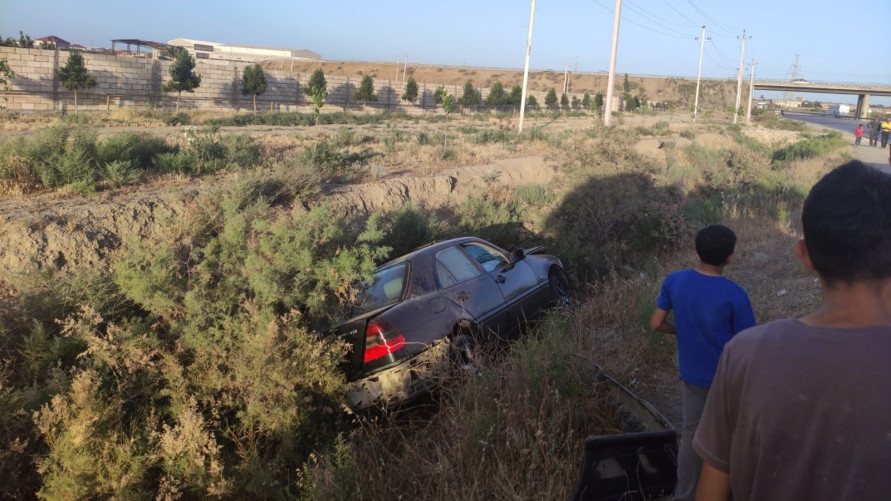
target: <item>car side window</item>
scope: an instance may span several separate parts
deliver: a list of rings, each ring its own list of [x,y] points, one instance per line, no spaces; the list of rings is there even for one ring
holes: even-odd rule
[[[495,270],[508,264],[508,259],[499,251],[491,247],[478,243],[469,243],[461,245],[465,250],[472,257],[481,265],[486,272],[490,272]]]
[[[479,271],[468,258],[457,249],[453,247],[449,247],[440,251],[436,254],[437,268],[437,274],[441,287],[446,288],[450,286],[465,282],[480,275]]]

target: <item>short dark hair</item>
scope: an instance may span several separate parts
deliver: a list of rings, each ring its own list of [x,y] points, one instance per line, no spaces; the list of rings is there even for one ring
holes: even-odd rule
[[[701,261],[710,265],[719,266],[725,264],[730,255],[734,252],[736,241],[736,235],[731,229],[725,226],[715,224],[704,227],[696,234],[695,241],[695,247]]]
[[[880,280],[891,277],[891,176],[856,160],[834,169],[814,185],[804,203],[802,214],[802,223],[805,242],[811,262],[816,270],[826,282],[843,281],[849,283],[860,281]]]

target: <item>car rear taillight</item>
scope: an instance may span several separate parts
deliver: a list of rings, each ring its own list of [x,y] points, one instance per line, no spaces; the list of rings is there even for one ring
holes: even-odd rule
[[[401,333],[388,321],[380,319],[370,321],[366,329],[366,342],[364,354],[364,363],[370,362],[393,353],[405,346],[405,339]]]

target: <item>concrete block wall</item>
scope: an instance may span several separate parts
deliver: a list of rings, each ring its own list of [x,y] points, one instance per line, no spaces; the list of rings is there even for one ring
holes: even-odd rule
[[[176,107],[177,93],[163,93],[162,86],[169,78],[170,61],[123,56],[83,53],[87,70],[97,79],[97,87],[78,90],[78,112],[102,112],[120,109],[137,109],[156,108],[171,110]],[[53,76],[56,69],[65,65],[69,53],[65,51],[0,47],[0,59],[6,59],[16,75],[12,80],[5,105],[9,111],[28,113],[53,112],[74,112],[74,93],[64,88]],[[329,112],[336,108],[359,112],[373,113],[383,110],[401,110],[411,114],[442,112],[442,108],[433,106],[433,93],[440,84],[419,82],[419,98],[415,104],[402,101],[405,83],[375,78],[377,102],[357,103],[350,98],[361,82],[361,78],[326,75],[328,95],[323,112]],[[180,110],[218,110],[253,111],[253,96],[242,94],[241,83],[244,68],[252,63],[198,59],[195,68],[202,78],[200,86],[192,93],[182,92]],[[312,112],[314,105],[302,91],[312,74],[292,72],[282,69],[263,69],[268,83],[266,92],[257,97],[257,111],[289,111]],[[447,85],[446,90],[457,98],[463,93],[463,85]],[[531,92],[543,107],[546,92]],[[480,89],[484,100],[489,89]]]

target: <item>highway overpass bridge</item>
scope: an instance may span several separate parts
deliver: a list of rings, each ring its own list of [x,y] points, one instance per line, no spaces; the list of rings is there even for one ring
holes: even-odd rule
[[[784,81],[756,80],[753,84],[755,90],[765,90],[804,93],[846,94],[858,96],[854,117],[859,118],[866,118],[870,96],[891,96],[891,86],[875,84],[855,84],[820,82],[814,82],[803,80]]]

